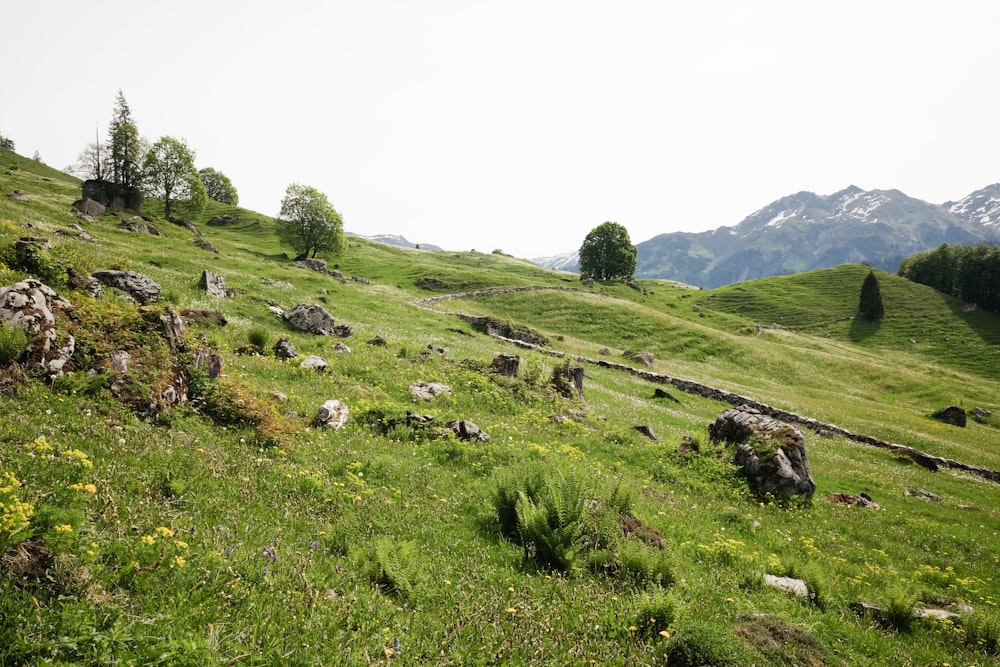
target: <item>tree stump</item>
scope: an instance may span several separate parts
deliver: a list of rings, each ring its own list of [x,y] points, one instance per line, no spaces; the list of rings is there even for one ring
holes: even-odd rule
[[[519,368],[520,358],[518,355],[506,354],[499,354],[493,361],[493,366],[496,371],[506,377],[517,377]]]

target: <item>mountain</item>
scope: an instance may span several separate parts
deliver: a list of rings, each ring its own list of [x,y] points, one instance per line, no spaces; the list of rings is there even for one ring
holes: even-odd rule
[[[369,236],[348,232],[344,232],[349,236],[353,236],[391,245],[406,248],[434,251],[439,251],[443,249],[435,245],[427,244],[415,244],[410,242],[401,235],[380,234]]]
[[[579,272],[579,255],[578,251],[572,251],[561,254],[532,259],[531,261],[536,264],[558,270],[562,270],[572,272]]]
[[[662,234],[637,245],[637,277],[667,279],[709,288],[752,279],[800,272],[855,262],[863,262],[894,273],[901,258],[945,244],[1000,243],[1000,184],[993,184],[960,200],[939,205],[912,198],[897,190],[866,190],[853,186],[826,196],[804,191],[780,199],[756,211],[737,225],[699,233],[681,232]],[[576,271],[564,258],[559,268]],[[555,268],[546,257],[535,262]]]

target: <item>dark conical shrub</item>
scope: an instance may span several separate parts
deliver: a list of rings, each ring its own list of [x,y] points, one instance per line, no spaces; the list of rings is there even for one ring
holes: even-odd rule
[[[873,271],[870,271],[866,277],[861,288],[860,299],[858,310],[858,316],[864,320],[876,322],[881,320],[884,315],[884,304],[878,280]]]

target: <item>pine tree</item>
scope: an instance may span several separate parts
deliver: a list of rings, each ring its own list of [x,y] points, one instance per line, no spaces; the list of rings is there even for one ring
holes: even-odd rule
[[[874,322],[880,321],[884,315],[884,304],[880,289],[879,282],[874,271],[870,271],[864,281],[861,290],[858,311],[858,315],[861,319]]]

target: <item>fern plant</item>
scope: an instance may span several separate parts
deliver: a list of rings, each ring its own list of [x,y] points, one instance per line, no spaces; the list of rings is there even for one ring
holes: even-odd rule
[[[540,565],[566,571],[572,570],[574,560],[583,545],[587,494],[585,486],[576,474],[564,475],[560,470],[554,475],[550,476],[536,502],[523,493],[519,496],[516,507],[520,534],[526,558],[532,558]]]

